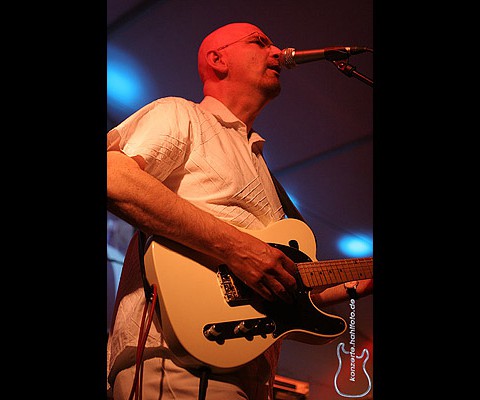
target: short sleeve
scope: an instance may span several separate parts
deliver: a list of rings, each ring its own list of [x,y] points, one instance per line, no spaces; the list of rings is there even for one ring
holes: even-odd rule
[[[191,128],[191,119],[190,102],[183,99],[168,97],[150,103],[138,110],[123,121],[119,125],[108,132],[107,137],[107,150],[119,150],[130,156],[142,156],[146,163],[146,171],[162,181],[176,168],[183,163],[189,147]]]

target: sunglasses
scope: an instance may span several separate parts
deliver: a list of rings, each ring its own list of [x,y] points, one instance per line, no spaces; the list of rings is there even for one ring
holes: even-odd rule
[[[235,41],[222,46],[216,49],[216,51],[219,51],[225,49],[225,48],[237,43],[241,42],[250,37],[255,38],[249,43],[254,43],[259,45],[262,48],[266,48],[271,46],[274,44],[266,37],[261,35],[259,32],[255,31]]]

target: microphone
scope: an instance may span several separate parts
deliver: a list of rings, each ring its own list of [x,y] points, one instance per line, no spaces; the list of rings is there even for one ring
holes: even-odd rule
[[[323,49],[303,50],[298,51],[294,48],[286,48],[281,51],[280,58],[280,65],[289,69],[294,67],[298,64],[300,64],[325,59],[329,61],[334,61],[346,59],[351,55],[363,53],[368,51],[373,53],[372,49],[365,47],[343,47],[338,46],[334,47],[328,47]]]

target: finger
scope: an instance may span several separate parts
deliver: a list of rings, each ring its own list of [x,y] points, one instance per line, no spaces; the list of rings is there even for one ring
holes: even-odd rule
[[[360,280],[359,282],[359,286],[357,287],[357,291],[360,295],[365,296],[370,294],[373,293],[373,279],[368,279],[366,280]]]
[[[296,264],[292,261],[287,258],[282,260],[282,268],[276,269],[274,277],[279,281],[283,288],[284,288],[289,292],[293,292],[297,289],[296,273],[297,269],[296,268]]]
[[[264,283],[260,282],[259,282],[257,286],[255,287],[255,291],[265,299],[272,302],[276,300],[276,297],[272,292]]]
[[[278,299],[282,300],[287,303],[292,303],[293,301],[293,297],[291,293],[285,288],[285,286],[276,279],[272,278],[271,277],[265,285],[269,290],[275,296],[274,300],[278,300]]]
[[[295,262],[294,262],[288,257],[284,254],[281,260],[283,268],[292,276],[295,277],[297,270],[297,266]]]

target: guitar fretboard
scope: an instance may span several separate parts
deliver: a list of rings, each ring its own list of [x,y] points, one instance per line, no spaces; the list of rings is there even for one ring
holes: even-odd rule
[[[308,262],[298,263],[297,265],[300,276],[304,284],[308,288],[312,288],[321,286],[371,278],[373,277],[373,257],[366,257],[364,258],[341,259],[335,260],[329,260],[317,262]]]

